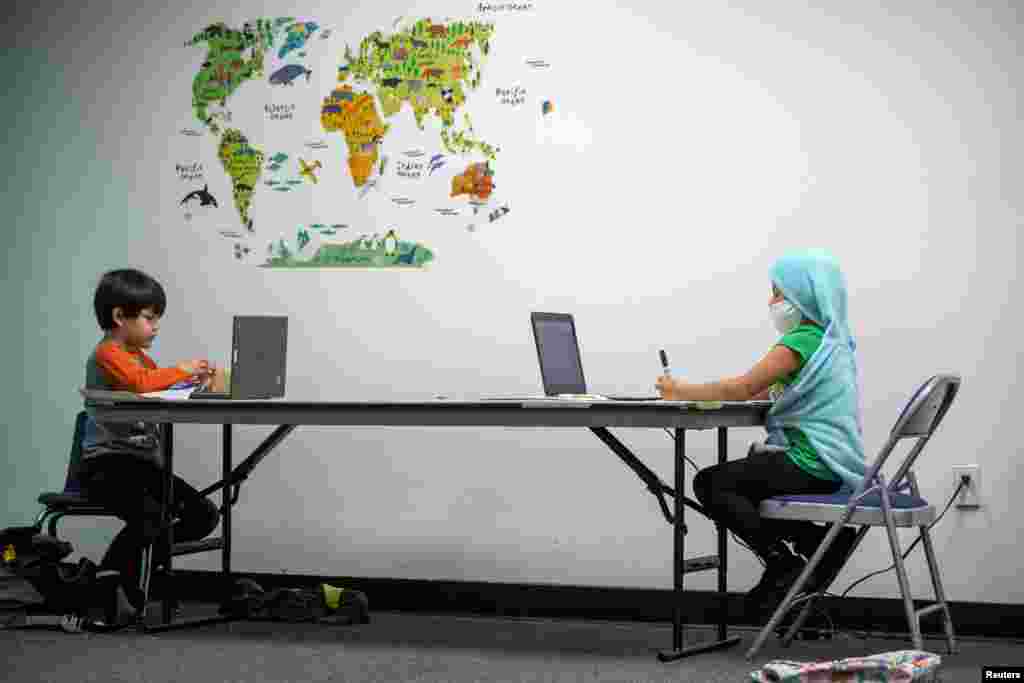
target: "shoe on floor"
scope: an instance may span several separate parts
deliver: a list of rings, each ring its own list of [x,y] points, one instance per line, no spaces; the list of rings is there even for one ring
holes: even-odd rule
[[[138,617],[138,611],[128,598],[122,586],[118,586],[115,595],[115,604],[109,622],[113,625],[127,625],[135,623]]]
[[[808,579],[803,590],[807,594],[814,593],[825,590],[832,574],[839,570],[842,564],[853,545],[857,535],[857,529],[844,526],[839,533]],[[813,550],[811,555],[807,556],[808,560],[813,554]]]
[[[744,601],[748,611],[758,612],[775,607],[783,599],[806,565],[805,560],[787,551],[766,559],[766,568],[759,583],[746,594]]]
[[[101,569],[95,573],[94,578],[97,594],[105,596],[104,613],[104,624],[110,626],[122,626],[135,622],[137,615],[137,610],[130,600],[121,582],[121,574],[118,570]]]

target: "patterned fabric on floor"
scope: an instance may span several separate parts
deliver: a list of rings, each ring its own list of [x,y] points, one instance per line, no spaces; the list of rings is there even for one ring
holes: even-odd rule
[[[751,679],[754,683],[900,683],[924,679],[934,673],[941,664],[941,657],[935,654],[913,650],[904,650],[824,662],[802,662],[783,660],[774,660],[764,665],[761,670],[752,672]]]

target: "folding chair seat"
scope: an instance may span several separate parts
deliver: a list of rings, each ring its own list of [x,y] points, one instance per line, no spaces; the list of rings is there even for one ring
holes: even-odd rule
[[[941,582],[939,567],[928,527],[936,518],[936,510],[920,494],[912,466],[948,410],[959,388],[961,378],[955,375],[936,375],[919,387],[905,407],[859,489],[854,494],[810,495],[782,495],[767,499],[759,505],[762,518],[831,523],[829,531],[746,655],[747,659],[753,658],[790,609],[802,602],[803,609],[782,639],[783,645],[788,646],[809,615],[814,602],[823,595],[870,527],[882,526],[886,528],[901,594],[914,646],[923,649],[920,622],[922,617],[936,612],[942,615],[950,654],[956,653],[956,644],[950,611]],[[915,611],[897,534],[896,527],[919,527],[936,599],[934,604]],[[797,597],[845,524],[860,527],[852,546],[815,593]],[[917,439],[889,484],[881,474],[882,467],[898,443],[907,437]]]
[[[760,512],[762,517],[776,519],[808,520],[818,522],[836,522],[841,521],[852,496],[841,494],[818,495],[814,494],[782,495],[771,498],[761,503]],[[933,521],[936,515],[934,507],[921,497],[905,493],[890,493],[890,504],[895,525],[901,527],[928,525]],[[857,526],[886,526],[880,491],[875,491],[862,498],[847,524]]]

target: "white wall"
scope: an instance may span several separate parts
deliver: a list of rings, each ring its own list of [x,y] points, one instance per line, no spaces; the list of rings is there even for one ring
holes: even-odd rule
[[[953,490],[952,465],[980,463],[984,508],[971,514],[951,510],[933,533],[952,600],[1022,603],[1014,494],[1020,479],[1015,418],[1020,356],[1010,304],[1016,299],[1021,168],[1019,14],[1010,6],[938,8],[917,2],[898,12],[868,3],[770,7],[760,3],[535,3],[533,13],[493,15],[498,28],[483,86],[469,103],[476,126],[504,145],[499,186],[513,199],[513,214],[476,234],[429,217],[406,222],[437,247],[438,259],[426,272],[276,272],[235,263],[223,242],[182,219],[173,163],[205,152],[176,134],[189,121],[191,72],[202,53],[182,50],[182,42],[211,21],[295,14],[335,28],[337,50],[402,15],[475,16],[476,2],[322,4],[299,8],[252,2],[175,4],[94,2],[85,7],[26,10],[6,27],[10,75],[17,87],[4,98],[10,169],[3,205],[11,214],[2,301],[12,329],[3,336],[14,376],[3,428],[6,525],[29,521],[37,492],[60,487],[85,358],[98,335],[91,308],[93,287],[103,270],[140,267],[164,283],[170,302],[154,355],[165,364],[198,354],[226,359],[232,313],[287,314],[290,318],[289,393],[292,397],[349,400],[534,391],[540,383],[527,317],[532,309],[574,312],[592,387],[647,392],[658,373],[656,348],[666,347],[678,375],[698,382],[745,371],[774,341],[767,313],[768,267],[787,248],[823,245],[837,254],[849,280],[852,324],[860,345],[866,445],[873,456],[914,387],[937,371],[963,374],[962,392],[919,466],[919,480],[932,501],[942,506]],[[581,431],[302,427],[254,472],[236,510],[234,566],[239,570],[391,577],[654,587],[671,587],[671,530],[639,481],[589,433]],[[519,83],[577,118],[588,132],[580,146],[543,144],[536,138],[537,112],[512,116],[494,104],[493,89]],[[181,426],[175,446],[181,473],[201,486],[219,472],[219,429]],[[357,204],[340,185],[288,210],[316,215],[340,206],[373,231],[396,218],[387,202]],[[663,431],[621,430],[620,436],[667,481],[671,480],[671,445]],[[876,531],[843,573],[837,587],[890,563],[884,534]],[[729,590],[745,591],[758,579],[761,565],[733,543]],[[686,543],[692,555],[714,552],[713,526],[693,521]],[[690,433],[687,452],[702,466],[714,462],[715,434]],[[888,574],[859,586],[854,596],[896,597],[895,576]],[[114,526],[82,531],[81,550],[97,557]],[[236,431],[236,454],[247,453],[268,431],[244,426]],[[927,596],[927,572],[918,550],[910,567],[914,594]],[[733,430],[729,447],[735,458],[762,432]],[[546,58],[553,66],[541,76],[522,67],[526,57]],[[415,137],[411,116],[398,116],[394,134]],[[686,577],[689,588],[714,588],[711,574]],[[215,568],[213,556],[185,559],[186,567]],[[261,229],[279,219],[267,201]]]

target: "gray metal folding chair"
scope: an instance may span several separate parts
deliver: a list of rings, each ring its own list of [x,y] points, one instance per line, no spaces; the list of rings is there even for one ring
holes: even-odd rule
[[[832,523],[829,531],[801,574],[759,634],[746,656],[748,660],[753,658],[789,610],[801,601],[803,609],[782,639],[783,645],[788,646],[809,615],[814,602],[823,595],[871,526],[885,526],[907,618],[915,648],[923,649],[920,622],[922,617],[937,612],[942,615],[950,654],[957,652],[951,616],[941,582],[939,569],[928,527],[936,517],[935,507],[921,497],[912,466],[948,410],[959,389],[961,378],[955,375],[936,375],[924,383],[914,394],[904,409],[858,491],[853,494],[775,496],[762,502],[759,512],[763,518]],[[911,596],[896,527],[919,527],[936,598],[935,604],[915,611]],[[851,548],[817,592],[797,598],[803,587],[845,524],[861,526]],[[885,482],[880,470],[901,439],[917,437],[916,441],[889,484]]]

